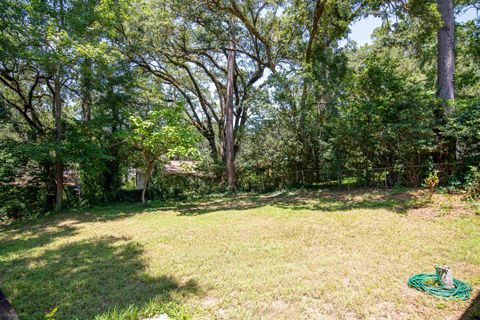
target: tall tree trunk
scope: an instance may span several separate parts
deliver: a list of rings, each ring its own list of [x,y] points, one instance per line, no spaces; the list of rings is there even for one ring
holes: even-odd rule
[[[227,72],[227,78],[225,112],[225,153],[226,163],[227,185],[229,192],[236,192],[235,175],[234,152],[233,111],[234,113],[234,83],[235,61],[235,38],[233,21],[230,21],[230,23],[228,53]]]
[[[57,148],[59,148],[61,143],[63,139],[62,116],[61,84],[60,76],[56,74],[54,82],[54,117],[56,133],[56,140]],[[55,168],[56,174],[56,209],[59,210],[62,208],[63,194],[63,164],[60,158],[61,154],[57,149],[56,156]]]
[[[62,69],[59,63],[56,67],[56,73],[54,77],[53,102],[54,106],[54,119],[56,136],[56,140],[57,150],[55,156],[56,157],[55,164],[56,193],[56,210],[61,210],[62,206],[63,198],[63,164],[61,159],[60,146],[63,139],[62,116],[62,108],[61,89],[62,85],[61,80],[61,73]],[[59,29],[63,29],[64,19],[64,4],[63,0],[59,0]],[[53,5],[56,7],[56,0]]]
[[[438,8],[442,18],[442,26],[438,31],[437,35],[438,39],[437,52],[438,55],[437,60],[437,93],[439,98],[443,99],[447,102],[454,99],[454,82],[455,60],[455,41],[454,37],[455,31],[454,10],[453,0],[437,0]],[[453,111],[452,107],[446,102],[444,111],[444,115],[447,116]]]
[[[438,9],[441,15],[442,21],[442,25],[437,34],[438,41],[437,46],[437,95],[441,100],[441,109],[438,114],[440,123],[445,123],[454,110],[453,101],[455,97],[454,79],[455,65],[455,31],[454,8],[453,0],[437,0]],[[439,137],[446,142],[446,150],[440,152],[438,161],[455,161],[457,157],[457,143],[455,138],[449,137]]]
[[[92,68],[92,61],[90,58],[86,58],[82,64],[82,100],[81,104],[82,108],[82,121],[86,122],[90,121],[91,117],[91,110],[92,92],[91,88],[92,84],[91,76]]]
[[[50,161],[46,161],[42,163],[44,174],[43,182],[44,181],[46,189],[45,203],[44,208],[44,212],[49,212],[55,209],[56,195],[56,178],[53,171],[54,163]]]
[[[107,165],[106,169],[103,173],[104,179],[104,192],[106,200],[110,200],[115,191],[119,188],[121,184],[120,179],[120,159],[119,146],[121,142],[117,136],[118,130],[120,123],[120,117],[118,107],[119,107],[116,103],[112,103],[111,108],[111,113],[112,117],[111,122],[111,133],[110,146],[108,149],[108,155],[112,157],[113,159],[107,161],[106,164]]]
[[[296,114],[295,117],[294,124],[298,139],[301,145],[301,158],[303,159],[303,163],[307,162],[313,149],[310,145],[309,141],[313,138],[306,128],[307,126],[306,121],[306,117],[311,107],[307,101],[309,94],[311,84],[312,86],[312,81],[306,74],[303,76],[302,91],[299,102],[298,119]],[[308,69],[304,70],[309,74],[312,73],[315,43],[318,36],[320,19],[321,19],[325,11],[325,7],[328,0],[316,0],[315,5],[309,38],[305,52],[304,62]]]

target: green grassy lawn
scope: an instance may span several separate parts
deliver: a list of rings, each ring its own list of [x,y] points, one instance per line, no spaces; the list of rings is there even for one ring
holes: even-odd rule
[[[355,192],[305,191],[231,197],[212,197],[207,199],[149,204],[146,208],[139,205],[121,205],[58,215],[33,222],[0,227],[0,272],[3,288],[22,319],[45,319],[45,314],[57,308],[54,319],[139,319],[167,312],[172,318],[216,319],[473,319],[480,316],[480,302],[477,296],[480,286],[480,217],[472,213],[470,207],[455,196],[435,195],[430,205],[416,198],[421,197],[418,191],[395,192],[364,190]],[[406,284],[408,277],[416,273],[433,272],[435,264],[447,264],[453,268],[454,276],[470,283],[474,288],[473,299],[464,303],[437,299],[408,288]]]

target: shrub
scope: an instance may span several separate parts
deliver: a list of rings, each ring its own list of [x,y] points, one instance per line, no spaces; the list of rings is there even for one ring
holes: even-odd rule
[[[29,217],[33,217],[37,216],[43,212],[43,193],[44,195],[46,190],[37,185],[32,185],[27,187],[7,186],[0,186],[0,220],[21,220]]]
[[[431,172],[430,172],[428,176],[426,177],[424,182],[430,193],[433,193],[438,185],[439,183],[438,171],[436,170]]]
[[[475,166],[471,166],[469,171],[466,176],[466,185],[465,183],[467,196],[472,199],[476,199],[476,198],[480,197],[480,172],[479,168]]]

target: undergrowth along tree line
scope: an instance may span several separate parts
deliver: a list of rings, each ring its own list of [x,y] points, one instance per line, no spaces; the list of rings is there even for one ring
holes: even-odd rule
[[[440,184],[467,190],[471,196],[478,195],[480,154],[480,19],[454,23],[456,17],[466,10],[478,8],[476,1],[362,0],[273,1],[201,0],[191,2],[152,0],[3,0],[0,8],[0,217],[18,219],[71,207],[118,201],[139,201],[143,190],[143,200],[220,191],[267,191],[291,186],[329,184],[340,186],[361,185],[388,188],[397,185],[420,186],[432,172],[438,172]],[[383,23],[375,30],[373,43],[361,46],[347,38],[353,23],[371,15],[382,18]],[[172,160],[194,166],[182,169],[182,174],[172,174],[166,169]],[[131,173],[135,170],[147,177],[141,187],[132,181]]]

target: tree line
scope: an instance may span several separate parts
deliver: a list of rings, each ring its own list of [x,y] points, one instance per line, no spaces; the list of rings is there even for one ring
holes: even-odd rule
[[[190,191],[275,189],[298,182],[291,172],[315,172],[319,176],[340,180],[353,176],[367,184],[379,174],[390,185],[397,183],[418,185],[435,164],[453,164],[444,177],[452,183],[463,184],[471,180],[479,160],[479,18],[456,24],[455,16],[468,9],[479,9],[477,1],[361,0],[272,1],[208,0],[181,1],[174,0],[5,0],[0,3],[0,146],[0,182],[3,216],[20,217],[27,213],[40,214],[68,206],[120,200],[130,187],[125,178],[130,168],[142,168],[146,178],[141,197],[144,203],[147,192],[153,197]],[[375,30],[373,43],[361,47],[347,38],[353,23],[368,16],[382,18],[382,25]],[[170,159],[196,160],[200,172],[195,179],[164,177],[161,167]],[[78,200],[65,186],[65,173],[73,169],[78,175]]]

